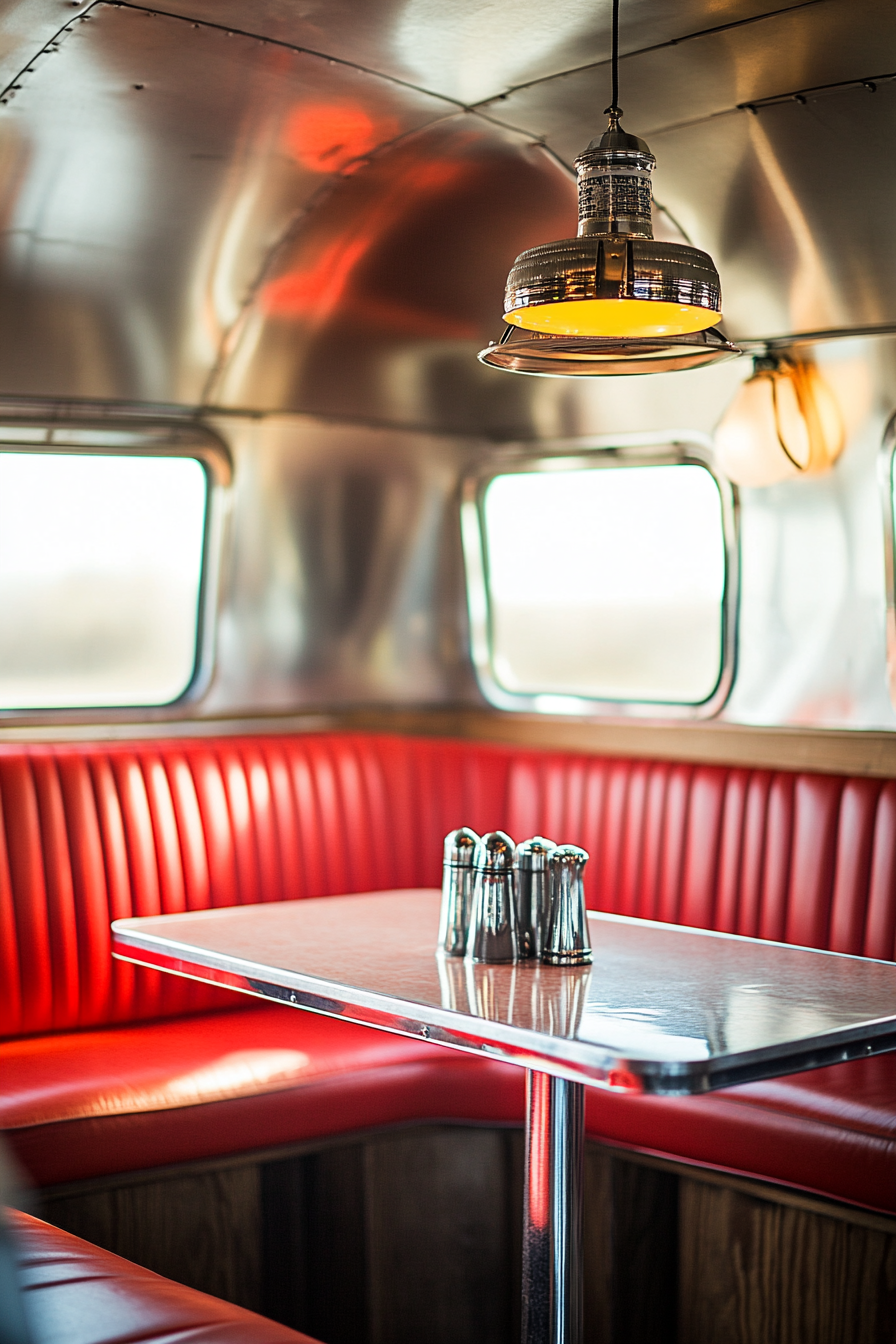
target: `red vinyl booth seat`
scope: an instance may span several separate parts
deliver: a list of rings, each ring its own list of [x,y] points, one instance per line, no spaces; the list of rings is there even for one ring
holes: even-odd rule
[[[38,1184],[271,1145],[410,1119],[521,1120],[523,1071],[272,1005],[255,1005],[230,993],[110,960],[109,924],[115,917],[439,883],[442,837],[457,824],[505,829],[518,838],[539,832],[584,845],[592,853],[585,886],[591,907],[891,959],[896,947],[896,782],[627,760],[386,735],[324,733],[188,741],[0,747],[0,1038],[0,1123]],[[888,1056],[687,1101],[595,1094],[589,1096],[589,1132],[618,1143],[761,1176],[895,1213],[896,1067]]]
[[[63,1340],[68,1344],[172,1344],[176,1340],[199,1344],[314,1344],[310,1337],[245,1310],[173,1282],[28,1215],[10,1210],[6,1215],[15,1244],[19,1274],[29,1326],[37,1340],[45,1344]]]
[[[20,1162],[40,1187],[84,1178],[266,1148],[411,1121],[435,1119],[517,1123],[523,1114],[523,1070],[274,1004],[228,1012],[0,1044],[0,1125]]]

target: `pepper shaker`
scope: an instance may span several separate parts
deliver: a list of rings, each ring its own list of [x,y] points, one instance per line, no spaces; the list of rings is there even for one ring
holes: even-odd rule
[[[517,846],[515,858],[519,958],[536,958],[541,955],[550,909],[550,876],[548,859],[555,846],[553,842],[538,835]]]
[[[585,850],[573,845],[562,845],[553,850],[549,858],[551,889],[550,913],[542,951],[542,961],[554,965],[583,965],[592,963],[592,955],[584,903],[583,872],[589,856]]]
[[[505,963],[516,962],[518,954],[513,864],[514,843],[506,833],[496,831],[482,837],[475,850],[473,900],[466,952],[467,959],[472,962]]]
[[[438,945],[449,956],[463,957],[465,953],[472,903],[474,869],[473,864],[479,836],[469,828],[462,827],[446,835],[444,846],[442,896]]]

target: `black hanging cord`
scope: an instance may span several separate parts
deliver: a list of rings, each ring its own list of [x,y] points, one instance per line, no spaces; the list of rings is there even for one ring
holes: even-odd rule
[[[620,0],[612,0],[612,54],[611,58],[612,78],[612,90],[611,105],[605,110],[606,114],[618,120],[621,115],[621,110],[618,105],[618,50],[619,28],[619,6]]]

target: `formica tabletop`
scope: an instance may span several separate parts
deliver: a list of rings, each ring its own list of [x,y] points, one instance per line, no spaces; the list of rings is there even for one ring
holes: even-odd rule
[[[419,889],[236,907],[116,921],[113,925],[114,956],[300,1007],[478,1053],[577,1081],[660,1094],[687,1094],[896,1049],[896,964],[604,914],[588,913],[594,960],[589,968],[557,968],[523,961],[514,965],[472,965],[436,952],[440,897],[438,891]]]

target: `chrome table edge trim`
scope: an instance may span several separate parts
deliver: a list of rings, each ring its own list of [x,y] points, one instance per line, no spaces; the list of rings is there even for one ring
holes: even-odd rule
[[[387,1004],[383,993],[320,979],[308,974],[278,968],[274,981],[269,967],[130,928],[143,920],[127,919],[112,923],[112,954],[119,959],[273,1001],[487,1057],[595,1087],[670,1096],[698,1095],[726,1087],[896,1050],[896,1016],[874,1019],[801,1039],[799,1051],[787,1043],[750,1051],[691,1061],[635,1059],[595,1042],[585,1042],[396,997]],[[654,922],[600,915],[596,918],[649,926]],[[476,1030],[477,1021],[488,1022],[487,1034]],[[683,926],[659,925],[673,930]]]

